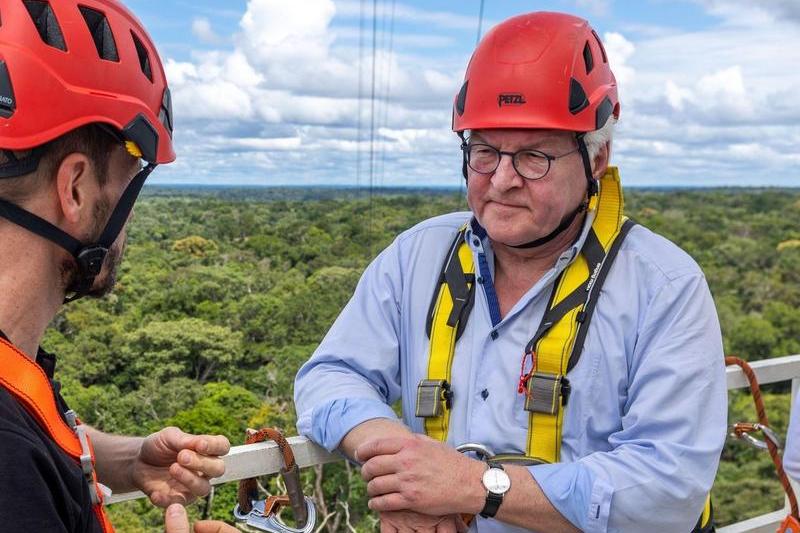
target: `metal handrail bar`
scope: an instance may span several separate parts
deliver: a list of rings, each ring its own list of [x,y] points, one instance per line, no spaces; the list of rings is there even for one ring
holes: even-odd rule
[[[212,479],[211,483],[215,485],[237,480],[278,473],[283,464],[280,451],[274,442],[260,443],[233,447],[228,455],[224,457],[226,472],[222,477]],[[800,381],[800,354],[757,361],[750,363],[761,385],[793,380],[792,399]],[[328,452],[304,437],[296,436],[288,439],[300,467],[304,468],[344,460],[343,456]],[[719,533],[759,533],[763,531],[773,531],[788,512],[787,508],[756,517],[719,529]],[[727,386],[729,390],[748,387],[748,383],[741,369],[733,366],[726,369]],[[107,501],[111,504],[146,497],[140,491],[112,495]]]

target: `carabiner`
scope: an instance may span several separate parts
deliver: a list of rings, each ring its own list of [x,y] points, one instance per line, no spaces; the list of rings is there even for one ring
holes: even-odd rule
[[[770,441],[778,450],[782,450],[782,443],[776,433],[768,426],[757,423],[737,423],[733,425],[731,436],[743,440],[752,446],[759,449],[769,449],[768,445],[766,441]],[[764,434],[765,440],[761,440],[754,437],[749,433],[760,431]]]
[[[491,449],[484,445],[477,443],[465,443],[456,447],[456,451],[463,453],[461,454],[472,452],[477,454],[479,459],[483,461],[490,459],[495,455]]]
[[[256,479],[252,478],[241,480],[239,487],[238,503],[234,509],[233,514],[237,520],[245,521],[247,525],[261,530],[276,533],[301,533],[313,531],[316,525],[316,513],[313,499],[303,496],[299,470],[290,445],[278,429],[266,428],[258,431],[252,430],[247,431],[246,443],[249,444],[271,440],[276,442],[282,453],[284,465],[280,472],[287,490],[287,496],[271,496],[265,500],[259,500]],[[292,508],[297,528],[292,528],[283,523],[278,516],[280,509],[287,505]]]
[[[312,499],[308,497],[304,497],[305,507],[307,518],[304,528],[295,528],[288,526],[280,520],[278,513],[282,504],[278,503],[268,511],[266,507],[269,500],[256,500],[252,501],[252,510],[248,513],[241,513],[238,503],[235,507],[233,513],[236,519],[243,522],[248,526],[259,530],[271,533],[309,533],[313,532],[316,525],[316,515],[315,506]]]

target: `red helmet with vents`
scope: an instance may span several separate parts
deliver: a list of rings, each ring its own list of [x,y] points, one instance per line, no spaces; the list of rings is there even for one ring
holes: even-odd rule
[[[41,145],[81,126],[92,123],[104,123],[116,129],[125,140],[135,143],[143,159],[154,164],[169,163],[175,159],[172,141],[172,113],[171,98],[161,60],[148,34],[134,15],[117,0],[4,0],[0,6],[0,147],[13,150],[23,150]]]
[[[618,117],[619,109],[616,81],[608,63],[607,55],[599,38],[586,20],[563,13],[537,12],[514,17],[495,26],[481,41],[474,52],[467,69],[463,85],[454,102],[453,131],[460,132],[469,129],[494,128],[539,128],[586,132],[600,129],[611,115]]]

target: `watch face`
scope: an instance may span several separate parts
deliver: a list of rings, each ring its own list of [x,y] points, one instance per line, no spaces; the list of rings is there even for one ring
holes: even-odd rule
[[[509,490],[511,484],[509,476],[504,470],[497,468],[489,468],[484,474],[482,480],[483,484],[488,491],[498,494],[503,494]]]

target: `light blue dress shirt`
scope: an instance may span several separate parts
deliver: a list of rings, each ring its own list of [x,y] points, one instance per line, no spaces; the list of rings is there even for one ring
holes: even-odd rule
[[[795,398],[791,409],[791,413],[789,425],[787,431],[787,436],[785,446],[785,450],[782,459],[785,471],[795,482],[800,482],[800,393]]]
[[[554,507],[579,529],[592,532],[606,531],[689,532],[697,521],[715,476],[726,433],[727,396],[721,334],[713,301],[703,274],[695,262],[674,244],[639,225],[630,231],[603,286],[579,362],[568,375],[572,390],[565,412],[560,464],[530,466],[529,470]],[[456,233],[472,214],[454,213],[425,221],[399,235],[366,269],[352,297],[310,360],[299,371],[294,388],[299,432],[332,451],[353,427],[371,418],[397,418],[390,405],[400,399],[404,421],[414,432],[424,433],[424,420],[414,416],[417,384],[427,373],[429,342],[425,331],[426,317],[444,257]],[[468,442],[482,443],[497,453],[525,453],[529,417],[517,388],[523,350],[542,318],[556,276],[576,257],[591,223],[590,215],[578,240],[501,320],[493,281],[494,259],[489,239],[473,219],[466,236],[479,269],[479,288],[467,327],[457,343],[451,378],[454,394],[447,443],[453,446]],[[479,518],[470,529],[481,533],[524,531],[498,521]]]

